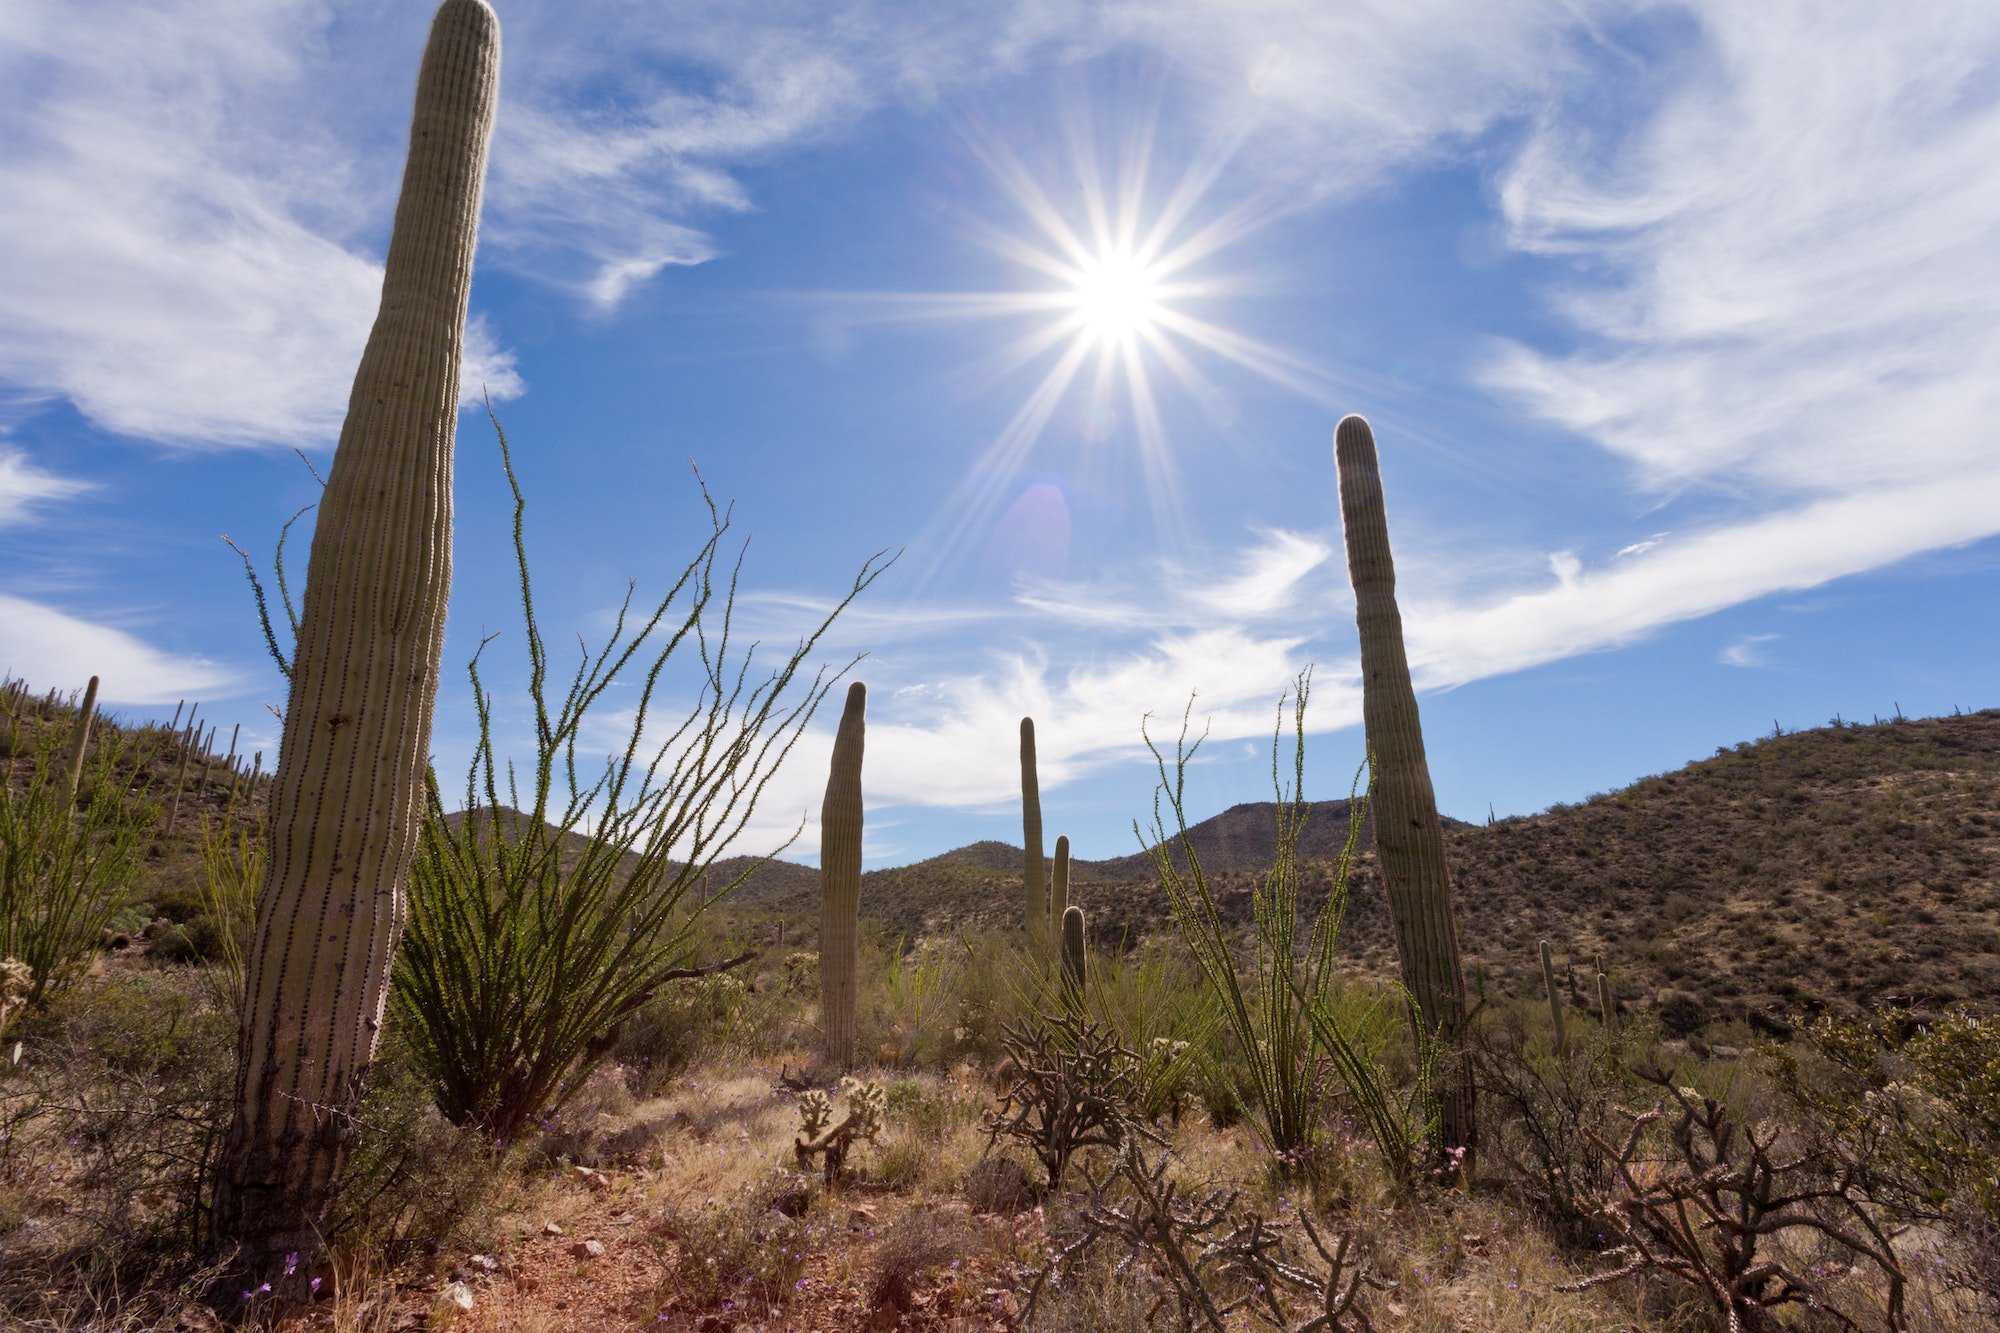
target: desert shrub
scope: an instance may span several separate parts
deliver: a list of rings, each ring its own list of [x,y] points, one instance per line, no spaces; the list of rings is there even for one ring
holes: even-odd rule
[[[1187,954],[1154,941],[1126,954],[1110,954],[1097,959],[1086,997],[1087,1011],[1139,1056],[1136,1105],[1141,1115],[1151,1121],[1167,1116],[1176,1122],[1197,1097],[1203,1062],[1208,1060],[1218,1020],[1215,999]]]
[[[836,1241],[838,1227],[811,1207],[801,1209],[794,1203],[802,1184],[809,1192],[811,1177],[776,1169],[768,1175],[732,1193],[696,1201],[669,1201],[663,1209],[662,1228],[676,1242],[677,1264],[673,1276],[657,1296],[658,1305],[674,1300],[705,1308],[726,1307],[744,1315],[773,1313],[788,1302],[804,1273],[807,1253]]]
[[[460,1249],[476,1230],[485,1204],[507,1159],[503,1147],[445,1119],[434,1104],[428,1078],[392,1024],[372,1066],[369,1087],[353,1113],[354,1149],[328,1217],[326,1236],[331,1246],[365,1255],[387,1269],[415,1256]]]
[[[234,1022],[207,1006],[199,986],[183,972],[116,973],[54,995],[47,1009],[23,1030],[20,1057],[0,1059],[0,1200],[0,1310],[10,1317],[48,1319],[57,1327],[101,1301],[117,1305],[144,1285],[166,1290],[194,1271],[209,1175],[226,1126],[234,1073]]]
[[[61,750],[65,737],[53,726],[42,730],[25,782],[0,781],[0,959],[16,959],[32,971],[26,1003],[30,1010],[78,980],[107,928],[128,899],[130,885],[143,856],[145,836],[158,813],[151,801],[127,791],[144,758],[131,751],[118,733],[105,735],[93,747],[80,784],[73,795]]]
[[[610,1058],[626,1067],[630,1089],[641,1097],[656,1096],[706,1052],[725,1046],[750,1045],[760,1024],[768,1015],[766,1006],[758,1005],[744,982],[731,973],[674,982],[622,1024],[611,1048]]]
[[[1369,1109],[1371,1130],[1392,1136],[1399,1129],[1390,1110],[1397,1102],[1368,1050],[1358,1043],[1341,1008],[1333,1004],[1334,955],[1345,910],[1348,880],[1363,819],[1363,802],[1350,792],[1350,831],[1321,909],[1308,927],[1302,920],[1303,867],[1297,852],[1311,805],[1304,798],[1304,733],[1311,674],[1304,673],[1280,704],[1272,748],[1272,776],[1278,820],[1274,866],[1253,894],[1249,959],[1239,968],[1233,940],[1189,834],[1185,797],[1186,772],[1201,742],[1189,743],[1185,716],[1172,764],[1147,736],[1159,773],[1150,839],[1135,822],[1135,832],[1151,851],[1156,876],[1166,892],[1177,932],[1192,954],[1248,1079],[1244,1106],[1258,1137],[1281,1165],[1304,1160],[1319,1133],[1330,1088],[1319,1063],[1323,1051],[1359,1106]],[[1280,773],[1285,704],[1291,704],[1293,770],[1288,783]],[[1436,1119],[1427,1107],[1415,1116],[1418,1134]],[[1414,1156],[1384,1139],[1385,1153],[1396,1159]]]
[[[955,938],[925,937],[912,942],[872,943],[864,951],[860,969],[863,980],[863,1020],[860,1026],[860,1050],[885,1066],[942,1066],[958,1052],[957,1021],[966,950]]]
[[[1886,1011],[1865,1019],[1827,1015],[1803,1027],[1798,1045],[1764,1049],[1763,1064],[1793,1114],[1859,1164],[1871,1195],[1895,1218],[1936,1228],[1943,1238],[1936,1264],[1949,1284],[1974,1294],[2000,1316],[2000,1019],[1956,1010],[1924,1026],[1902,1011]]]
[[[1328,1333],[1373,1327],[1365,1311],[1365,1292],[1395,1287],[1374,1274],[1371,1260],[1349,1234],[1330,1233],[1302,1209],[1281,1220],[1245,1203],[1239,1190],[1191,1185],[1170,1175],[1168,1154],[1149,1155],[1142,1140],[1128,1138],[1110,1167],[1088,1174],[1086,1195],[1057,1223],[1042,1260],[1018,1270],[1023,1326],[1032,1325],[1043,1301],[1069,1284],[1094,1253],[1119,1253],[1118,1271],[1123,1280],[1152,1297],[1143,1318],[1130,1326],[1159,1327],[1168,1309],[1181,1329],[1200,1327],[1219,1333],[1244,1325],[1235,1315],[1282,1333]]]
[[[696,967],[689,955],[699,917],[751,872],[716,887],[708,884],[709,866],[746,826],[763,791],[834,681],[827,671],[810,672],[805,663],[837,615],[880,571],[871,559],[833,610],[766,674],[754,674],[754,650],[734,642],[734,595],[739,567],[722,563],[730,519],[703,493],[711,524],[707,538],[660,602],[635,614],[629,590],[603,648],[583,656],[564,693],[552,697],[523,536],[524,498],[501,436],[502,461],[515,499],[513,531],[529,669],[527,695],[535,721],[533,756],[521,769],[499,759],[477,652],[468,667],[479,727],[459,813],[448,812],[435,777],[411,878],[409,923],[396,964],[392,1004],[446,1118],[509,1142],[539,1115],[551,1114],[611,1051],[619,1027],[652,1003],[669,983],[748,960]],[[626,738],[608,759],[597,759],[594,710],[630,668],[641,677]],[[656,721],[663,680],[693,655],[694,699],[679,716]]]
[[[1628,1067],[1654,1046],[1653,1035],[1634,1021],[1610,1034],[1572,1014],[1569,1049],[1557,1052],[1545,1024],[1546,1008],[1527,1004],[1495,1013],[1473,1028],[1468,1050],[1483,1107],[1482,1153],[1513,1193],[1550,1223],[1559,1240],[1575,1248],[1602,1248],[1592,1242],[1603,1233],[1594,1214],[1595,1200],[1611,1183],[1612,1155],[1600,1145],[1616,1124],[1615,1107],[1638,1100],[1646,1087]]]
[[[882,1233],[871,1261],[867,1288],[873,1308],[908,1313],[920,1288],[940,1269],[955,1268],[965,1256],[976,1252],[987,1240],[982,1227],[959,1205],[906,1213],[889,1223]]]

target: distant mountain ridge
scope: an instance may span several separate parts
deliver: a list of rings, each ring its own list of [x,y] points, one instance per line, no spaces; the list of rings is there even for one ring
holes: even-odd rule
[[[1590,978],[1601,955],[1621,1002],[1656,1009],[1680,1025],[1733,1017],[1775,1032],[1796,1012],[1826,1005],[2000,1008],[2000,709],[1943,718],[1834,725],[1759,739],[1574,805],[1479,826],[1446,820],[1462,948],[1475,981],[1502,995],[1537,993],[1536,943],[1549,938],[1566,977]],[[906,936],[1021,924],[1021,848],[990,839],[863,877],[862,914],[886,931]],[[1188,830],[1225,915],[1247,925],[1252,891],[1275,858],[1275,804],[1238,803]],[[1148,852],[1072,864],[1072,899],[1084,906],[1099,948],[1165,929],[1168,909]],[[809,940],[820,908],[817,870],[794,863],[736,858],[712,868],[711,884],[750,871],[724,906],[783,917]],[[1393,974],[1395,964],[1383,891],[1365,829],[1350,891],[1342,954],[1356,967]],[[1314,802],[1301,847],[1309,893],[1323,893],[1348,832],[1348,801]],[[1588,984],[1577,980],[1577,1003],[1589,1003]]]

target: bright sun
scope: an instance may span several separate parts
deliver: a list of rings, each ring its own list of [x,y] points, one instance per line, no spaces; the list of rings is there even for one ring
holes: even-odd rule
[[[1159,274],[1129,253],[1111,252],[1097,256],[1082,266],[1076,274],[1074,306],[1088,336],[1100,345],[1125,342],[1151,332],[1163,312],[1164,287]]]

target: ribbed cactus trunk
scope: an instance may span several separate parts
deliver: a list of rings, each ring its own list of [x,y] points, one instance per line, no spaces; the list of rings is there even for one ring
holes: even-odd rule
[[[1085,984],[1087,959],[1085,931],[1086,927],[1085,916],[1080,906],[1067,906],[1061,918],[1061,971],[1066,986],[1080,997]]]
[[[858,960],[858,913],[862,859],[863,814],[861,776],[864,750],[866,689],[858,680],[850,685],[836,736],[822,811],[821,844],[822,911],[820,951],[826,1060],[832,1072],[844,1072],[854,1064]]]
[[[1065,834],[1056,839],[1051,875],[1051,884],[1049,920],[1059,923],[1064,922],[1069,903],[1070,854],[1070,840]]]
[[[76,799],[80,786],[85,754],[92,725],[100,678],[94,675],[89,679],[64,759],[67,787],[72,803]]]
[[[1555,1049],[1559,1055],[1567,1050],[1565,1014],[1562,999],[1555,975],[1551,946],[1547,940],[1540,940],[1539,945],[1540,962],[1551,1014]]]
[[[1365,732],[1373,770],[1370,790],[1377,853],[1386,886],[1403,981],[1417,1007],[1426,1040],[1443,1042],[1438,1090],[1442,1147],[1471,1151],[1475,1143],[1474,1096],[1470,1065],[1460,1056],[1466,1003],[1441,826],[1428,768],[1394,589],[1394,573],[1375,443],[1367,421],[1352,414],[1338,423],[1335,447],[1339,494],[1351,580],[1355,593],[1363,675]]]
[[[237,1249],[237,1271],[270,1276],[280,1255],[316,1253],[321,1224],[356,1132],[351,1116],[376,1049],[419,824],[450,577],[451,488],[462,344],[483,179],[498,90],[499,30],[484,0],[445,0],[434,17],[417,84],[409,154],[387,256],[380,309],[362,357],[314,531],[271,809],[270,857],[247,968],[234,1113],[218,1167],[211,1228],[217,1250]]]
[[[1047,908],[1046,873],[1038,784],[1034,719],[1025,717],[1020,722],[1020,756],[1024,838],[1024,861],[1025,919],[1030,940],[1038,949],[1047,950],[1050,932]]]

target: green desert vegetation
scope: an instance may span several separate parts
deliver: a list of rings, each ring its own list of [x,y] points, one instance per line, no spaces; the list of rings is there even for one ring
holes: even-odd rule
[[[700,913],[679,912],[676,965],[691,972],[748,953],[736,968],[667,980],[565,1068],[560,1092],[507,1137],[450,1108],[415,1008],[433,1002],[400,971],[345,1172],[299,1302],[239,1285],[218,1302],[204,1259],[210,1184],[228,1126],[238,1023],[232,996],[265,837],[272,779],[203,755],[192,725],[173,730],[105,715],[87,745],[90,805],[126,810],[137,855],[65,986],[12,1001],[0,1080],[0,1301],[23,1328],[188,1327],[202,1298],[259,1327],[386,1328],[420,1319],[470,1328],[645,1326],[1004,1328],[1214,1327],[1274,1327],[1259,1280],[1294,1327],[1340,1306],[1340,1327],[1721,1329],[1732,1312],[1705,1293],[1716,1275],[1778,1305],[1739,1304],[1742,1326],[1981,1329],[1993,1319],[2000,1021],[1979,1005],[1882,1007],[1829,958],[1782,1036],[1753,1030],[1728,1010],[1674,1015],[1594,908],[1535,914],[1516,966],[1504,975],[1469,950],[1477,1008],[1462,1056],[1479,1091],[1480,1157],[1464,1180],[1435,1172],[1424,1074],[1392,953],[1352,950],[1369,852],[1367,801],[1267,804],[1270,848],[1352,840],[1345,921],[1318,1004],[1298,973],[1293,1058],[1317,1077],[1306,1144],[1272,1151],[1258,1069],[1271,1061],[1269,968],[1274,859],[1236,912],[1234,886],[1266,851],[1203,820],[1185,828],[1251,1028],[1242,1035],[1156,879],[1147,928],[1110,936],[1094,921],[1081,985],[1030,942],[1020,917],[980,924],[995,894],[1019,903],[1020,853],[968,849],[921,933],[903,932],[891,893],[916,867],[861,876],[852,1092],[826,1059],[815,919],[818,878],[771,862]],[[1454,845],[1560,846],[1592,809],[1669,781],[1718,818],[1743,765],[1771,746],[1851,754],[1887,790],[1912,773],[1985,772],[2000,747],[2000,717],[1981,715],[1786,735],[1536,820],[1453,832]],[[555,888],[589,885],[594,829],[467,819],[436,802],[423,835],[553,864]],[[10,792],[25,792],[74,732],[75,706],[10,685]],[[1704,1211],[1738,1217],[1745,1199],[1701,1184],[1756,1177],[1805,1217],[1730,1248]],[[1304,854],[1295,860],[1298,965],[1339,883],[1339,860]],[[521,1040],[518,1029],[469,1007],[456,1020],[496,1043]],[[1078,862],[1075,907],[1114,895],[1095,863]],[[868,1104],[836,1155],[797,1152],[847,1119]],[[1600,940],[1619,1020],[1607,1030],[1595,988]],[[1686,881],[1620,910],[1651,922]],[[541,984],[491,969],[461,984],[493,990]],[[830,1118],[805,1135],[811,1093],[825,1096]],[[1931,930],[1960,928],[1949,904],[1930,903]],[[1755,881],[1781,892],[1775,863]]]
[[[503,437],[527,667],[528,751],[506,754],[478,651],[466,668],[476,738],[461,794],[427,763],[447,600],[458,363],[498,61],[497,21],[482,0],[445,0],[426,53],[382,302],[319,511],[298,615],[263,628],[292,689],[273,773],[197,719],[134,723],[98,710],[95,677],[74,698],[6,681],[0,706],[0,1322],[28,1329],[1157,1329],[1977,1329],[2000,1317],[2000,893],[1991,852],[2000,805],[2000,713],[1782,733],[1576,806],[1474,828],[1436,811],[1403,647],[1373,435],[1356,416],[1338,425],[1338,491],[1363,647],[1365,756],[1347,800],[1306,799],[1307,671],[1279,697],[1270,800],[1202,819],[1188,804],[1192,705],[1171,755],[1132,719],[1158,763],[1157,799],[1128,857],[1083,862],[1064,836],[1048,861],[1033,720],[1018,730],[1023,847],[987,842],[898,869],[861,873],[865,687],[849,682],[825,790],[817,871],[738,846],[761,797],[849,667],[813,661],[832,623],[884,567],[870,557],[826,618],[774,661],[740,645],[729,513],[706,496],[694,554],[657,602],[624,601],[604,642],[552,685],[527,551],[525,494]],[[608,757],[591,723],[621,679],[637,683]]]

